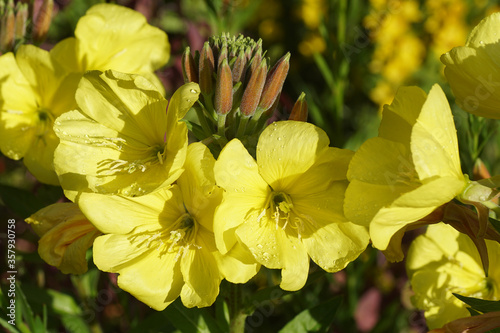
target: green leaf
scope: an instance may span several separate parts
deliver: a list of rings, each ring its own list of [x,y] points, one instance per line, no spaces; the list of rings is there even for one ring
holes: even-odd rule
[[[223,331],[228,332],[230,328],[230,317],[229,308],[227,303],[224,299],[223,297],[218,297],[215,303],[215,307],[216,319],[217,322],[219,327],[221,327]]]
[[[305,310],[300,313],[280,330],[280,333],[292,332],[297,333],[322,332],[326,332],[332,323],[336,312],[342,302],[342,298],[338,296],[331,299],[312,308]]]
[[[0,326],[4,327],[7,331],[7,332],[12,333],[20,333],[20,331],[15,328],[16,327],[8,323],[8,321],[2,318],[0,318]]]
[[[47,305],[49,309],[51,309],[53,313],[61,315],[69,314],[70,315],[79,315],[83,313],[81,309],[73,297],[67,294],[51,289],[42,289],[32,285],[24,285],[23,287],[26,293],[29,297],[30,302],[33,304],[37,304],[40,306]]]
[[[75,315],[64,315],[60,317],[63,325],[67,330],[68,332],[73,333],[90,333],[91,331],[89,327],[85,321],[79,316]]]
[[[482,313],[494,312],[495,311],[500,311],[500,301],[495,301],[485,300],[469,297],[464,296],[453,293],[453,295],[471,307],[472,309]]]
[[[179,299],[170,305],[162,312],[173,325],[183,333],[222,333],[224,332],[218,325],[214,318],[210,316],[210,315],[205,308],[192,308],[190,309],[183,306]]]
[[[33,312],[22,290],[20,284],[16,283],[15,297],[16,311],[16,323],[19,327],[23,327],[20,324],[22,323],[23,319],[26,320],[28,327],[33,328],[34,326],[34,319]]]

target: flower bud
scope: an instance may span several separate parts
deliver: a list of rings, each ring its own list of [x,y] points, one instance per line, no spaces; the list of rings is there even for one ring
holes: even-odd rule
[[[236,83],[244,80],[245,71],[247,63],[247,59],[245,55],[245,52],[243,48],[241,48],[235,61],[232,70],[232,79],[233,83]]]
[[[289,120],[301,121],[305,122],[307,121],[308,113],[307,103],[305,99],[305,94],[306,93],[302,92],[295,104],[289,117]]]
[[[201,52],[199,62],[199,83],[202,94],[211,94],[213,90],[212,76],[214,72],[214,58],[212,50],[208,42],[205,42],[204,46]]]
[[[252,73],[249,81],[244,91],[240,106],[241,113],[245,116],[250,116],[254,114],[260,100],[262,92],[266,79],[267,67],[266,61],[267,60],[263,59],[259,67]]]
[[[182,67],[184,79],[185,83],[193,82],[198,83],[198,73],[193,56],[192,55],[188,46],[182,56]]]
[[[18,2],[16,6],[15,30],[15,40],[20,40],[24,38],[26,32],[26,28],[28,17],[28,4],[20,2]]]
[[[0,51],[5,52],[12,50],[14,41],[15,25],[15,20],[14,5],[12,0],[9,1],[1,18],[0,34]]]
[[[39,43],[45,40],[48,31],[51,23],[52,17],[53,7],[54,3],[53,0],[43,0],[39,11],[34,23],[34,26],[32,34],[33,40]]]
[[[231,70],[228,64],[227,59],[224,59],[218,69],[217,76],[215,95],[215,110],[217,114],[224,115],[228,113],[232,109],[233,97],[232,92],[233,88],[232,75]]]
[[[265,110],[269,109],[273,104],[276,98],[280,94],[289,69],[289,65],[290,53],[288,53],[280,59],[273,67],[269,72],[265,84],[260,102],[258,106],[262,109]]]

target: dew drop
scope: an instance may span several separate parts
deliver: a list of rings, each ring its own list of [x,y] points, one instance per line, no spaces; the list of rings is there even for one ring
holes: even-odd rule
[[[195,94],[198,92],[194,89],[190,89],[190,92],[194,94]]]

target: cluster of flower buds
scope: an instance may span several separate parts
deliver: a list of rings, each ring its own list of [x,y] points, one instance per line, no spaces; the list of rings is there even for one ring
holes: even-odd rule
[[[251,38],[240,35],[237,37],[223,34],[207,41],[200,52],[196,51],[194,57],[189,47],[185,51],[182,59],[183,73],[185,82],[199,82],[201,93],[199,102],[195,107],[200,124],[191,124],[192,129],[199,140],[216,140],[223,146],[229,139],[238,138],[244,143],[257,137],[265,126],[267,121],[274,113],[278,105],[282,88],[289,69],[290,52],[283,56],[274,66],[270,67],[270,61],[262,50],[262,40],[256,42]],[[292,119],[305,121],[307,117],[307,108],[303,94],[295,105]]]
[[[35,13],[31,7],[33,2],[28,3],[20,1],[15,4],[13,0],[0,0],[0,52],[4,53],[15,50],[21,44],[25,42],[29,33],[31,40],[36,43],[41,43],[45,38],[51,23],[54,3],[53,0],[42,0],[40,7]],[[28,30],[28,23],[32,23]],[[32,17],[29,16],[31,12]]]

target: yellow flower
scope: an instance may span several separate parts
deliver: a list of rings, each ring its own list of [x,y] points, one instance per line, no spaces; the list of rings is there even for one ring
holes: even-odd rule
[[[355,223],[369,227],[371,237],[374,247],[384,251],[389,260],[400,260],[404,257],[401,248],[401,239],[405,231],[418,225],[418,221],[431,213],[437,208],[450,201],[465,189],[467,181],[461,171],[456,133],[450,108],[443,91],[438,85],[434,85],[427,96],[419,87],[404,87],[399,90],[392,104],[384,109],[378,137],[367,140],[355,154],[349,166],[347,177],[350,182],[346,192],[344,210],[347,218]]]
[[[91,71],[86,74],[80,82],[76,95],[76,99],[80,109],[67,112],[56,120],[54,128],[61,141],[55,152],[54,164],[63,188],[68,191],[91,191],[103,193],[113,193],[133,196],[146,194],[160,187],[167,186],[177,179],[182,172],[187,146],[187,129],[185,124],[178,121],[198,98],[199,90],[198,85],[194,83],[183,85],[173,96],[169,104],[149,81],[140,76],[110,71],[103,72]],[[165,112],[168,103],[168,113]]]
[[[75,203],[57,203],[52,205],[45,207],[26,219],[27,223],[31,224],[35,232],[40,236],[38,252],[41,258],[49,264],[56,267],[65,274],[82,274],[86,272],[88,268],[86,258],[86,252],[92,245],[95,238],[101,234],[87,219]]]
[[[500,13],[494,13],[481,21],[472,31],[468,37],[465,46],[457,47],[442,56],[441,60],[446,66],[444,72],[458,103],[462,109],[476,115],[496,119],[500,119],[500,95],[498,92],[500,85],[500,68],[497,55],[500,51],[500,45],[498,32],[500,28]]]
[[[290,121],[281,121],[268,126],[261,134],[257,147],[256,160],[250,155],[238,139],[231,140],[223,149],[215,165],[215,176],[217,184],[225,190],[223,201],[217,210],[214,221],[214,230],[218,249],[225,254],[240,242],[248,249],[259,263],[269,268],[282,269],[281,289],[298,291],[304,284],[308,275],[310,257],[321,267],[330,272],[341,270],[364,250],[368,242],[368,236],[364,227],[357,226],[346,220],[342,212],[343,197],[346,186],[346,169],[352,155],[351,151],[328,147],[329,139],[321,129],[309,123]]]
[[[104,235],[97,238],[94,243],[94,261],[100,270],[119,273],[118,285],[146,304],[157,310],[162,310],[180,296],[184,305],[188,307],[202,307],[211,305],[218,295],[220,282],[224,278],[236,283],[244,283],[257,273],[258,265],[243,250],[237,249],[229,256],[223,257],[216,249],[212,226],[214,210],[221,201],[222,190],[215,185],[213,170],[215,161],[207,147],[200,143],[194,143],[189,146],[186,160],[185,171],[176,184],[137,198],[89,193],[83,193],[78,201],[82,210]]]
[[[31,173],[41,182],[55,185],[59,184],[53,165],[53,158],[54,150],[59,141],[52,128],[54,119],[66,111],[76,107],[74,95],[79,77],[75,75],[69,75],[56,63],[52,61],[48,52],[31,45],[22,45],[15,56],[10,52],[0,56],[0,66],[2,70],[0,74],[0,149],[5,156],[17,160],[24,158],[23,162]]]
[[[485,276],[480,257],[473,243],[470,238],[445,224],[440,223],[429,226],[425,234],[418,237],[413,241],[409,250],[406,263],[409,277],[415,295],[412,300],[416,307],[425,311],[425,316],[430,329],[441,327],[450,321],[470,315],[465,304],[451,293],[455,293],[465,296],[491,300],[500,300],[500,266],[492,263],[498,263],[500,259],[500,246],[498,242],[486,240],[487,247],[491,265],[488,278]]]
[[[148,24],[146,18],[140,13],[128,8],[119,5],[102,3],[92,6],[78,22],[75,31],[75,37],[68,38],[58,43],[49,53],[70,71],[83,73],[88,70],[97,70],[104,71],[110,69],[125,73],[140,74],[148,78],[158,89],[162,89],[162,85],[153,72],[168,63],[170,52],[170,46],[166,33],[159,29]]]

